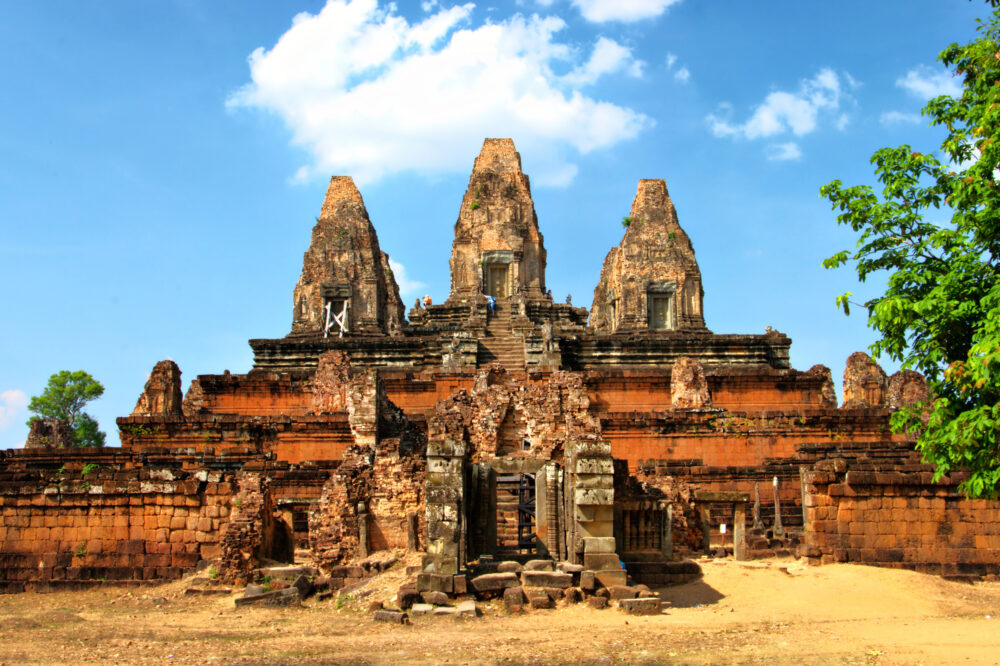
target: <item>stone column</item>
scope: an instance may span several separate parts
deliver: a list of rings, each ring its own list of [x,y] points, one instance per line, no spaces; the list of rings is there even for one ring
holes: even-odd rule
[[[465,444],[456,440],[430,441],[427,447],[426,507],[428,546],[423,568],[425,572],[443,574],[455,574],[463,563],[464,549],[464,466]]]
[[[575,466],[574,512],[579,534],[582,540],[584,567],[595,572],[595,577],[604,587],[627,584],[627,573],[621,568],[614,536],[614,502],[613,465],[610,442],[582,442],[571,445],[573,449],[572,459]]]
[[[672,504],[668,502],[660,502],[662,520],[661,531],[661,551],[665,558],[669,560],[673,560],[672,523],[672,517],[673,511]]]
[[[734,543],[734,560],[746,560],[746,542],[745,533],[746,511],[746,504],[738,502],[734,506],[734,527],[733,531]]]

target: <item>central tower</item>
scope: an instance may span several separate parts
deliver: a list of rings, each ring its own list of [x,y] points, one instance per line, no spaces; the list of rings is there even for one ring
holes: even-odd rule
[[[500,299],[512,298],[524,301],[539,301],[544,298],[546,255],[531,195],[528,176],[522,172],[520,157],[511,139],[490,138],[485,140],[481,152],[475,161],[467,190],[463,198],[455,228],[455,236],[450,260],[451,286],[448,305],[481,301],[486,293]]]

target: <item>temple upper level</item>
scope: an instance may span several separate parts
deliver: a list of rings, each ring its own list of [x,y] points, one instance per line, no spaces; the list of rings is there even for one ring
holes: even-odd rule
[[[485,139],[481,152],[474,163],[468,186],[461,203],[450,260],[451,286],[448,304],[481,301],[486,293],[498,298],[514,297],[528,301],[538,301],[544,298],[546,256],[542,235],[539,231],[528,178],[521,170],[521,161],[512,139]]]

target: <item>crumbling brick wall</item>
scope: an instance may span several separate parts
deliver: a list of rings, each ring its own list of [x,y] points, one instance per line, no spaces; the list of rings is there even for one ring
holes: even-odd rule
[[[270,478],[262,471],[242,471],[237,476],[238,491],[233,501],[228,523],[221,539],[219,573],[222,580],[243,586],[251,580],[253,569],[258,568],[263,558],[276,558],[290,561],[292,553],[287,551],[291,544],[278,541],[284,537],[275,516],[273,502],[270,492]]]
[[[912,462],[892,466],[863,461],[834,458],[817,463],[806,475],[806,531],[805,554],[813,563],[852,562],[895,568],[903,568],[955,577],[1000,574],[1000,502],[964,499],[956,490],[960,479],[955,475],[934,482],[932,468]]]
[[[205,470],[194,472],[152,467],[121,470],[94,455],[90,466],[78,456],[69,458],[60,468],[40,473],[24,468],[17,470],[8,462],[0,477],[0,590],[8,592],[88,584],[100,581],[159,581],[176,578],[195,567],[199,561],[217,556],[221,531],[228,518],[232,487],[229,475]]]
[[[529,458],[548,460],[562,459],[567,442],[598,441],[600,434],[599,421],[589,413],[590,400],[580,372],[556,371],[539,381],[525,381],[513,378],[497,363],[477,372],[472,391],[459,390],[435,406],[435,413],[428,422],[429,438],[433,440],[451,440],[469,442],[469,462],[477,462],[498,457]]]

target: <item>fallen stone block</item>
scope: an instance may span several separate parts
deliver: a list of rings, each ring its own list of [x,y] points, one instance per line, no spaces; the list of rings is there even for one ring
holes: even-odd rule
[[[520,587],[505,588],[503,595],[504,603],[509,611],[512,607],[521,607],[524,603],[524,598],[523,589]]]
[[[420,573],[417,577],[417,590],[421,592],[432,591],[442,592],[448,594],[452,593],[453,587],[453,575],[429,573]]]
[[[552,571],[526,570],[521,573],[521,581],[524,586],[529,587],[556,587],[561,589],[571,587],[573,583],[573,578],[571,574]]]
[[[483,594],[489,594],[491,593],[499,595],[504,589],[512,587],[519,587],[521,583],[517,576],[513,573],[501,573],[485,574],[472,579],[470,582],[472,587],[475,592]]]
[[[449,601],[448,595],[442,592],[434,591],[428,591],[420,593],[421,598],[424,603],[435,605],[446,605]]]
[[[520,573],[524,568],[521,564],[515,561],[503,561],[498,564],[497,571],[501,573]]]
[[[588,599],[587,602],[590,607],[596,609],[602,609],[607,608],[608,604],[608,599],[603,596],[593,596]]]
[[[536,592],[530,592],[526,590],[529,606],[534,609],[548,609],[552,608],[553,604],[552,600],[548,594],[540,590]]]
[[[188,588],[185,592],[186,595],[194,596],[197,595],[205,596],[220,595],[227,595],[232,593],[232,588]]]
[[[623,598],[618,601],[618,605],[620,609],[629,614],[636,615],[657,615],[661,613],[662,608],[662,604],[659,598],[653,598],[647,597],[645,598]]]
[[[397,593],[397,602],[402,610],[407,610],[416,603],[418,603],[422,600],[414,585],[408,585],[401,586]]]
[[[593,571],[584,570],[580,572],[580,576],[579,583],[581,588],[585,591],[593,591],[596,586],[596,579]]]
[[[616,585],[608,588],[611,600],[616,601],[624,599],[632,599],[638,597],[638,591],[632,587]]]
[[[434,606],[430,604],[422,603],[414,603],[410,609],[410,613],[414,616],[420,616],[432,614],[434,610]]]
[[[554,564],[552,560],[545,560],[538,559],[527,561],[524,566],[524,571],[554,571]]]
[[[452,594],[457,596],[466,594],[468,589],[468,580],[465,574],[458,574],[453,576],[452,587]]]
[[[433,616],[453,616],[457,615],[457,608],[449,606],[436,606],[433,611]]]
[[[308,598],[313,592],[313,584],[305,575],[301,575],[296,578],[292,584],[292,587],[296,588],[299,592],[300,598]]]
[[[409,623],[409,618],[407,613],[401,611],[385,610],[377,610],[374,614],[374,621],[386,622],[404,625]]]
[[[596,581],[605,587],[612,587],[618,585],[622,586],[627,585],[627,572],[624,570],[608,570],[604,571],[594,571]]]
[[[456,607],[456,611],[459,617],[478,617],[478,610],[474,601],[472,600],[466,600],[458,603]]]
[[[585,569],[583,565],[570,563],[571,562],[561,562],[557,564],[557,570],[566,573],[575,574],[581,573]]]
[[[369,612],[375,612],[384,609],[384,605],[382,601],[370,601],[368,607]]]
[[[300,598],[298,590],[292,586],[279,590],[268,592],[250,597],[243,597],[235,599],[235,606],[258,605],[276,607],[289,606],[298,602]]]
[[[268,576],[273,580],[282,580],[293,581],[300,576],[311,577],[316,578],[319,574],[319,570],[314,567],[308,566],[284,566],[280,567],[267,567],[256,570],[262,578]]]
[[[570,604],[575,604],[580,602],[583,598],[583,592],[578,588],[574,588],[566,588],[563,592],[563,598]]]

